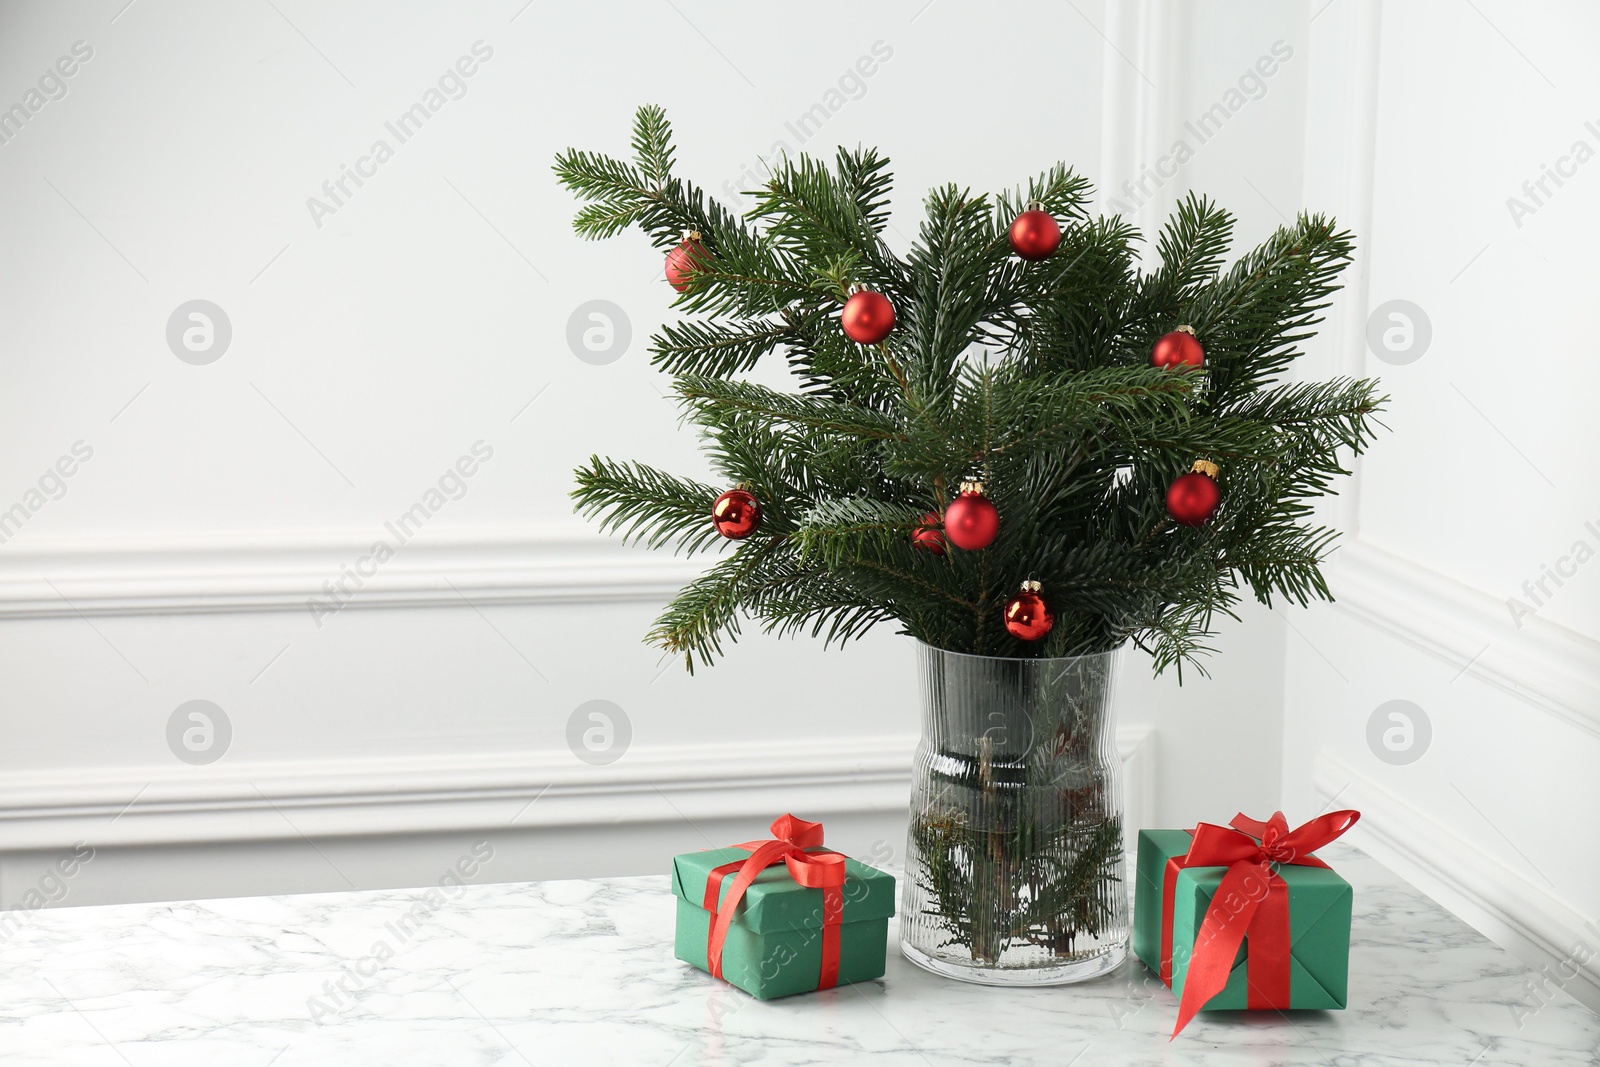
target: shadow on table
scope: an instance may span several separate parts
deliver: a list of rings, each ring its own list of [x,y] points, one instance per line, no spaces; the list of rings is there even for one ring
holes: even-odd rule
[[[1337,1024],[1337,1012],[1319,1009],[1261,1010],[1240,1010],[1204,1011],[1195,1017],[1197,1021],[1243,1029],[1264,1029],[1281,1028],[1285,1021],[1297,1028],[1317,1029]]]

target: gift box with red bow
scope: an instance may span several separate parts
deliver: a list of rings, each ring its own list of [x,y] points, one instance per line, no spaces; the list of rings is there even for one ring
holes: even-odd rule
[[[1138,843],[1133,950],[1180,998],[1176,1035],[1199,1010],[1299,1008],[1336,1009],[1346,1006],[1353,891],[1348,883],[1312,853],[1352,827],[1360,815],[1353,810],[1325,814],[1291,831],[1281,811],[1264,823],[1239,814],[1228,827],[1202,823],[1193,830],[1141,830]]]
[[[675,953],[678,958],[723,979],[761,1000],[877,978],[885,973],[888,918],[893,914],[896,894],[893,876],[823,847],[823,826],[785,814],[771,824],[772,839],[674,856],[673,887],[677,900]]]

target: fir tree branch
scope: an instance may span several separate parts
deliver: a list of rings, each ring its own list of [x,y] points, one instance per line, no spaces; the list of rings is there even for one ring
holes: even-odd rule
[[[785,393],[752,383],[699,375],[682,375],[675,382],[676,391],[707,424],[715,424],[717,414],[723,410],[737,410],[775,421],[833,434],[849,435],[868,440],[905,440],[904,430],[891,418],[873,411],[819,396]]]
[[[1202,286],[1217,276],[1231,243],[1234,221],[1231,214],[1217,207],[1204,198],[1190,193],[1180,204],[1158,238],[1157,250],[1161,263],[1160,268],[1146,279],[1143,289],[1147,298],[1171,307],[1183,304]]]
[[[710,522],[711,506],[721,490],[676,477],[639,463],[618,463],[593,456],[588,467],[579,469],[572,496],[581,515],[599,518],[601,532],[619,532],[625,541],[658,548],[671,544],[690,555],[722,542]]]
[[[636,114],[632,143],[638,170],[657,193],[661,192],[670,178],[675,155],[670,125],[662,108],[655,105],[646,105],[639,108]]]
[[[1310,499],[1331,491],[1347,457],[1369,448],[1385,401],[1371,381],[1285,382],[1277,380],[1317,324],[1351,255],[1351,237],[1320,216],[1303,216],[1227,266],[1233,217],[1201,197],[1186,197],[1156,239],[1157,266],[1143,273],[1134,259],[1139,234],[1122,219],[1089,217],[1090,186],[1060,164],[994,198],[945,185],[928,193],[917,239],[903,259],[886,247],[890,165],[873,150],[839,151],[830,165],[801,156],[778,165],[750,215],[740,219],[675,173],[672,131],[659,107],[635,115],[631,162],[573,149],[556,157],[557,176],[584,201],[574,224],[584,236],[605,237],[637,225],[661,251],[696,229],[707,250],[653,346],[654,363],[673,374],[688,417],[703,430],[713,465],[730,484],[748,484],[763,503],[762,533],[683,591],[652,634],[665,647],[708,662],[745,614],[775,631],[850,640],[883,620],[936,647],[1011,657],[1077,655],[1132,641],[1150,651],[1157,671],[1206,653],[1214,618],[1231,614],[1243,587],[1261,601],[1327,598],[1321,566],[1334,535],[1313,525]],[[642,466],[595,459],[578,473],[577,508],[634,541],[692,552],[720,543],[707,518],[718,489]],[[1002,516],[1000,537],[987,549],[931,556],[911,535],[950,499],[951,485],[978,473]],[[1165,513],[1166,488],[1199,457],[1221,464],[1222,507],[1201,529],[1177,527]],[[1047,641],[1025,646],[1000,627],[999,610],[1020,579],[1042,580],[1058,622]],[[858,346],[839,330],[840,302],[863,283],[891,298],[899,325],[881,346]],[[1005,234],[1011,219],[1035,198],[1063,224],[1062,245],[1052,258],[1028,264],[1011,255]],[[1207,354],[1204,371],[1157,371],[1148,367],[1151,342],[1184,321],[1195,327]],[[738,379],[780,349],[800,384],[794,393]]]
[[[652,364],[671,375],[693,374],[726,378],[752,369],[761,358],[797,334],[794,322],[757,319],[729,323],[686,321],[665,325],[652,344]]]
[[[855,265],[876,288],[898,290],[904,286],[905,271],[880,237],[887,220],[887,198],[891,183],[885,160],[872,151],[854,152],[841,148],[837,154],[836,175],[820,162],[805,156],[780,161],[762,191],[748,217],[768,222],[767,236],[793,255],[812,262],[842,260]]]
[[[721,654],[723,637],[737,638],[739,631],[738,615],[742,601],[752,596],[775,545],[769,538],[758,543],[743,545],[735,554],[720,561],[709,571],[683,588],[656,621],[646,639],[670,653],[684,653],[691,674],[696,656],[707,667]]]

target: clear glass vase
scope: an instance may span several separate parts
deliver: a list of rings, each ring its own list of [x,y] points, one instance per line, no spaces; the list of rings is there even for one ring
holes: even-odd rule
[[[960,654],[919,645],[924,727],[916,755],[900,924],[902,952],[929,971],[970,982],[999,985],[1056,985],[1085,980],[1115,968],[1125,957],[1128,928],[1124,865],[1120,760],[1115,745],[1112,704],[1116,652],[1065,658],[1017,659]]]

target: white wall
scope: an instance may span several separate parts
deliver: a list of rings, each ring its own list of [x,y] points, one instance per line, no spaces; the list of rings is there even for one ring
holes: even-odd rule
[[[1600,276],[1589,247],[1600,219],[1600,163],[1576,164],[1600,150],[1599,78],[1585,50],[1600,29],[1596,9],[1584,4],[1336,3],[1312,25],[1311,82],[1305,144],[1307,197],[1333,202],[1361,234],[1363,279],[1342,298],[1337,323],[1318,351],[1325,372],[1377,374],[1392,397],[1387,433],[1360,466],[1359,491],[1348,495],[1341,516],[1350,533],[1333,582],[1340,605],[1311,613],[1287,648],[1284,793],[1290,808],[1359,807],[1365,816],[1352,837],[1485,931],[1550,968],[1555,982],[1600,1008],[1600,928],[1600,871],[1583,828],[1600,808],[1600,566],[1575,560],[1600,551],[1600,520],[1592,468],[1599,441],[1590,398],[1600,381],[1594,362],[1590,305]],[[1368,315],[1394,299],[1414,303],[1431,323],[1431,345],[1381,360],[1365,338]],[[1523,585],[1557,564],[1571,574],[1534,604]],[[1535,203],[1521,187],[1556,165],[1571,173]],[[1558,977],[1589,956],[1579,981]]]
[[[573,201],[553,183],[549,161],[568,144],[623,152],[633,106],[659,101],[678,123],[681,167],[720,194],[771,149],[879,41],[890,54],[804,147],[876,143],[895,158],[901,234],[914,232],[921,190],[946,179],[995,189],[1065,158],[1125,201],[1124,181],[1146,185],[1126,211],[1150,227],[1191,186],[1237,210],[1244,245],[1304,206],[1326,207],[1303,150],[1314,28],[1338,22],[1294,5],[1034,4],[998,16],[958,4],[822,5],[811,18],[709,5],[239,5],[117,1],[91,9],[12,5],[0,12],[0,102],[10,104],[79,39],[94,55],[0,152],[0,191],[15,208],[0,219],[0,319],[7,328],[0,410],[0,510],[81,440],[94,454],[0,546],[0,683],[8,744],[0,752],[0,903],[15,904],[73,841],[97,847],[65,902],[429,883],[472,835],[494,837],[493,879],[661,869],[668,853],[749,835],[782,809],[826,818],[838,846],[866,854],[899,847],[915,718],[910,649],[886,632],[842,653],[750,636],[717,668],[688,677],[638,641],[654,612],[697,565],[619,549],[571,517],[566,496],[573,464],[595,451],[702,470],[644,350],[669,306],[658,259],[636,235],[592,245],[570,235]],[[1304,615],[1250,609],[1223,633],[1211,680],[1152,679],[1141,656],[1127,657],[1121,696],[1138,823],[1176,825],[1275,807],[1306,761],[1300,714],[1285,745],[1283,699],[1299,697]],[[306,606],[479,440],[494,451],[423,529],[320,626]],[[494,55],[320,227],[306,204],[481,39]],[[229,350],[208,366],[179,361],[164,336],[173,309],[197,297],[222,306],[233,326]],[[174,757],[166,736],[175,708],[200,698],[223,708],[233,735],[223,759],[195,766]],[[568,718],[595,699],[614,701],[631,723],[630,747],[608,766],[581,763],[568,746]],[[573,311],[600,298],[625,310],[633,342],[614,364],[580,361],[565,340]],[[1225,127],[1202,144],[1184,125],[1219,102],[1231,107]],[[1186,137],[1194,156],[1158,183],[1144,175]],[[1257,82],[1240,83],[1282,41],[1293,53]]]
[[[6,7],[0,15],[0,100],[39,107],[1,146],[0,299],[6,388],[0,395],[0,510],[21,503],[0,547],[0,677],[7,744],[0,751],[0,904],[17,904],[77,840],[96,848],[65,902],[432,882],[466,835],[495,836],[494,879],[660,869],[671,852],[749,836],[782,809],[828,818],[837,845],[864,853],[899,846],[914,725],[909,648],[888,632],[826,657],[813,643],[748,639],[719,668],[689,677],[639,641],[652,616],[696,565],[619,549],[570,515],[572,466],[595,450],[700,471],[645,350],[669,303],[658,259],[637,236],[591,245],[571,236],[572,199],[553,182],[551,158],[569,144],[621,153],[635,105],[660,101],[679,123],[681,167],[719,194],[748,186],[777,141],[830,154],[835,143],[878,142],[897,159],[903,232],[914,232],[920,191],[938,180],[1000,186],[1064,156],[1093,173],[1098,160],[1102,40],[1076,14],[1034,5],[1012,25],[914,4],[867,14],[839,3],[804,21],[704,4],[444,6],[145,3]],[[307,610],[479,441],[473,474],[337,614]],[[993,84],[950,76],[950,55],[1002,49],[1028,19],[1062,39],[1051,58]],[[177,359],[165,336],[174,308],[196,298],[220,305],[233,329],[228,349],[205,366]],[[566,341],[574,310],[599,298],[624,308],[633,342],[611,365],[582,362]],[[176,759],[167,736],[174,711],[192,699],[214,702],[232,730],[224,757],[199,766]],[[588,700],[613,701],[632,733],[616,761],[592,767],[569,748],[569,719]],[[385,129],[464,55],[473,73],[406,144]],[[321,189],[383,138],[394,154],[337,204]],[[79,41],[70,77],[25,95]],[[828,120],[803,143],[791,126],[821,103]],[[61,456],[71,476],[28,495]]]

